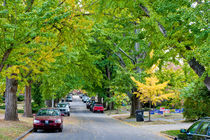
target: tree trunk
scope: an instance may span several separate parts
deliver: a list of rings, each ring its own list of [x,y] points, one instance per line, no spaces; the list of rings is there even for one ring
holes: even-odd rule
[[[106,107],[107,101],[106,103],[103,97],[103,107],[106,108]]]
[[[139,98],[137,98],[135,94],[131,97],[131,106],[130,117],[135,117],[136,115],[135,111],[136,113],[136,109],[137,110],[143,109],[142,108]]]
[[[149,101],[149,121],[151,121],[151,113],[150,115],[151,109],[151,101]]]
[[[25,101],[24,99],[25,103],[24,108],[24,112],[23,116],[26,117],[32,117],[33,115],[32,114],[31,99],[31,83],[29,83],[29,86],[25,86]]]
[[[102,99],[99,95],[98,97],[98,101],[101,105],[102,101]]]
[[[17,98],[16,94],[18,86],[18,81],[14,79],[9,79],[7,76],[6,81],[6,99],[5,97],[6,104],[5,102],[6,107],[5,114],[5,118],[3,119],[12,121],[16,121],[20,120],[18,118],[17,103]]]
[[[201,77],[205,71],[206,71],[204,66],[203,66],[194,58],[192,58],[188,63],[190,66],[195,72],[199,77]],[[204,83],[210,92],[210,77],[207,75],[204,80]]]
[[[45,103],[47,107],[52,107],[52,100],[46,100]]]

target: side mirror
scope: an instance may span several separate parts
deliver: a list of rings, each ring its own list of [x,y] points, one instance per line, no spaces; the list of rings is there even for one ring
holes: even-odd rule
[[[186,129],[181,129],[180,132],[183,133],[187,133]]]
[[[61,116],[65,116],[62,112],[61,115]]]

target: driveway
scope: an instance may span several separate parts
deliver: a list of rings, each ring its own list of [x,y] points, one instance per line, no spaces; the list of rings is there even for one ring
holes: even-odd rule
[[[69,117],[65,117],[64,120],[64,128],[62,133],[58,132],[48,132],[42,131],[34,132],[28,135],[25,139],[26,140],[167,140],[167,138],[161,136],[153,132],[148,129],[138,127],[134,127],[123,123],[123,122],[113,119],[104,114],[100,113],[93,113],[86,109],[86,106],[77,95],[73,97],[73,102],[71,102],[71,116]]]

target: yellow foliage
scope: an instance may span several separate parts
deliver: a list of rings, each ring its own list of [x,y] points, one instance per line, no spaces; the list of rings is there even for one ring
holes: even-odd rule
[[[167,93],[165,92],[165,88],[166,88],[169,81],[167,81],[163,83],[159,83],[159,79],[154,75],[155,71],[157,68],[159,64],[159,59],[156,65],[155,63],[147,72],[149,75],[150,73],[150,77],[146,77],[145,80],[145,84],[138,81],[133,77],[130,78],[136,83],[137,87],[137,92],[136,92],[132,94],[136,94],[142,102],[150,102],[155,105],[160,102],[164,100],[166,100],[170,97],[174,96],[174,94],[172,93]],[[153,49],[150,54],[151,59],[153,54]]]
[[[152,58],[154,53],[154,52],[153,48],[152,51],[150,53],[150,58]]]
[[[135,94],[136,94],[142,102],[146,102],[151,101],[152,103],[152,104],[156,105],[156,103],[160,102],[173,96],[173,93],[165,93],[164,90],[166,87],[169,81],[163,82],[165,83],[158,84],[159,81],[156,76],[153,76],[145,78],[146,82],[145,84],[142,83],[138,81],[133,77],[130,78],[136,83],[137,87],[137,92],[132,93]]]

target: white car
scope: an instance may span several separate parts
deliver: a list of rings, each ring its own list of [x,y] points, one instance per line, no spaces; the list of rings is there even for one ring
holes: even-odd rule
[[[58,103],[57,107],[60,111],[62,113],[66,115],[70,116],[70,108],[69,103],[63,102],[62,103]]]

